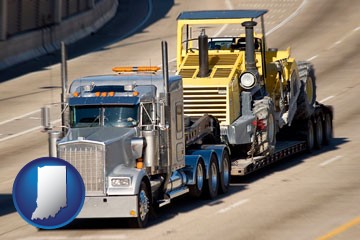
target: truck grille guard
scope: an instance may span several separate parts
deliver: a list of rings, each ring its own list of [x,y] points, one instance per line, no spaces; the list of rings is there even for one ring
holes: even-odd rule
[[[73,141],[71,142],[61,143],[58,145],[59,157],[73,165],[78,171],[82,177],[85,185],[86,196],[104,196],[106,191],[105,190],[105,145],[99,142],[83,141]]]

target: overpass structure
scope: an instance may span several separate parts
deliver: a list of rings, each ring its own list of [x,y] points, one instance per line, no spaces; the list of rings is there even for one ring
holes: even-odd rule
[[[8,0],[0,0],[0,70],[53,51],[59,48],[61,40],[67,43],[72,43],[96,31],[111,19],[116,13],[119,1],[115,0],[76,0],[72,1],[64,0],[56,0],[52,1],[42,0],[31,1],[27,0],[14,1]]]

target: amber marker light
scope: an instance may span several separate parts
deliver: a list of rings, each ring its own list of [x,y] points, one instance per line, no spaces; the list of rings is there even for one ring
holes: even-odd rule
[[[131,210],[130,213],[131,216],[136,216],[136,211],[135,210]]]
[[[144,165],[143,160],[142,158],[138,158],[136,164],[136,168],[138,169],[142,169]]]
[[[138,96],[139,94],[139,92],[135,91],[133,92],[133,96]]]

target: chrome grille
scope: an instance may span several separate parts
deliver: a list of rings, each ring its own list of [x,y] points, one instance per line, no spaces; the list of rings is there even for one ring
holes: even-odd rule
[[[184,114],[188,116],[196,117],[200,117],[206,114],[212,115],[218,118],[219,121],[226,121],[227,100],[226,95],[227,90],[226,87],[203,87],[199,88],[191,87],[184,87]]]
[[[105,194],[105,146],[99,143],[79,142],[70,142],[72,143],[59,144],[59,157],[63,159],[73,165],[79,172],[83,179],[87,196],[97,196]]]

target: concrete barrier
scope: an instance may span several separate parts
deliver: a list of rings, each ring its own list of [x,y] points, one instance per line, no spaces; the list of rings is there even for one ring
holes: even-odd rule
[[[11,66],[28,60],[54,51],[60,48],[60,42],[63,41],[67,44],[73,43],[78,40],[85,37],[98,30],[112,18],[114,17],[117,11],[118,4],[118,0],[104,0],[96,4],[95,7],[87,11],[64,20],[60,24],[20,34],[12,37],[5,41],[0,41],[0,70],[7,68]]]

